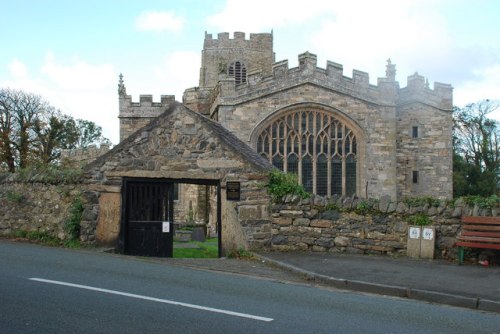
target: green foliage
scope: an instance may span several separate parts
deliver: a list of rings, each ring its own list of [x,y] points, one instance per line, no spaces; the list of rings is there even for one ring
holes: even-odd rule
[[[18,239],[22,239],[27,240],[31,242],[37,243],[49,246],[58,247],[74,248],[74,249],[83,247],[79,240],[67,240],[63,241],[53,236],[49,233],[45,231],[34,231],[18,230],[14,230],[7,237]]]
[[[212,238],[207,240],[204,242],[189,242],[195,245],[195,247],[189,248],[176,248],[174,243],[174,247],[173,256],[175,258],[218,258],[218,238]]]
[[[412,215],[408,217],[407,216],[407,220],[410,224],[420,226],[426,226],[430,224],[431,222],[430,218],[426,215],[420,213],[418,214]]]
[[[76,196],[74,200],[70,207],[70,213],[68,219],[65,224],[64,229],[69,235],[71,240],[78,240],[80,235],[80,226],[84,207],[83,202],[80,196]]]
[[[27,231],[21,230],[16,230],[12,232],[12,236],[16,238],[26,238],[27,236]]]
[[[68,248],[77,249],[81,248],[82,246],[82,245],[79,239],[69,239],[64,242],[64,247]]]
[[[475,195],[469,195],[471,196],[466,196],[462,197],[462,198],[466,204],[470,206],[474,206],[476,205],[481,208],[492,208],[500,205],[500,197],[493,195],[488,197],[484,197]]]
[[[357,205],[355,209],[354,208],[354,212],[360,215],[365,215],[373,212],[373,204],[366,200],[361,200]]]
[[[241,247],[236,250],[232,250],[228,255],[228,258],[249,259],[250,259],[254,257],[252,253],[246,250],[242,247]]]
[[[80,168],[69,168],[60,166],[39,164],[34,164],[19,170],[16,174],[16,181],[29,183],[32,182],[38,182],[50,184],[72,184],[81,182],[83,175],[83,170]]]
[[[426,205],[430,206],[431,207],[439,207],[441,203],[441,200],[432,197],[426,196],[422,196],[420,197],[409,197],[403,198],[403,201],[407,206],[412,207],[422,207]]]
[[[10,235],[10,237],[24,239],[38,243],[41,243],[50,246],[61,246],[61,241],[57,238],[51,235],[45,231],[32,231],[18,230],[14,230]]]
[[[268,191],[271,197],[274,202],[281,202],[285,196],[290,195],[296,195],[303,199],[307,198],[310,196],[305,190],[301,184],[299,184],[296,174],[288,173],[284,173],[277,169],[273,169],[269,174],[269,184],[267,185]]]
[[[14,191],[8,190],[6,194],[7,200],[11,202],[14,202],[19,203],[26,199],[25,198],[24,195],[18,193]]]
[[[61,149],[84,148],[92,144],[110,144],[110,140],[102,136],[102,128],[91,121],[76,119],[57,110],[52,106],[41,96],[20,90],[5,88],[0,88],[0,169],[14,173],[35,163],[46,164],[57,164],[61,153]]]
[[[455,108],[454,113],[453,144],[453,185],[454,197],[470,195],[478,195],[486,197],[491,195],[500,193],[500,129],[499,122],[487,117],[489,114],[496,110],[499,106],[498,101],[487,100],[483,100],[476,103],[470,104],[463,108]]]

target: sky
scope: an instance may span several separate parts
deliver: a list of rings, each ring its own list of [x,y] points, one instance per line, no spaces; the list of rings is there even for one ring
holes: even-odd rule
[[[248,38],[250,33],[273,33],[276,61],[288,59],[290,68],[298,66],[298,55],[307,51],[317,55],[317,67],[326,68],[327,60],[343,65],[344,76],[352,77],[352,69],[369,72],[371,84],[377,84],[377,77],[384,77],[387,58],[396,64],[396,78],[402,87],[406,87],[407,77],[417,72],[428,79],[432,89],[434,82],[451,84],[454,89],[454,105],[460,107],[483,99],[500,100],[500,0],[306,0],[147,0],[0,0],[0,41],[0,88],[19,89],[42,96],[54,107],[76,118],[91,120],[103,128],[103,134],[115,144],[119,142],[118,102],[117,89],[119,74],[123,74],[127,93],[137,102],[140,94],[152,94],[154,101],[160,101],[160,95],[173,95],[180,102],[184,90],[198,85],[201,54],[205,33],[212,34],[215,39],[220,32],[245,32]],[[496,110],[490,117],[500,120],[500,110]]]

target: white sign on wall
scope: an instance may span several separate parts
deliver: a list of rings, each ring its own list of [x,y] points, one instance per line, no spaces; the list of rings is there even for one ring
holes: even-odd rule
[[[420,228],[414,227],[410,227],[409,232],[409,238],[412,239],[419,239],[420,237]]]
[[[429,228],[424,228],[423,231],[423,239],[428,240],[433,240],[434,238],[434,233],[433,229]]]
[[[162,222],[162,232],[165,233],[169,233],[170,231],[170,222],[166,221],[167,222]]]

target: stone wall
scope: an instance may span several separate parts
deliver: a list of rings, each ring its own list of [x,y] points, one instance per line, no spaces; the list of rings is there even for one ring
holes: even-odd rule
[[[500,208],[484,209],[477,207],[470,207],[459,200],[454,205],[442,203],[437,206],[426,204],[422,206],[411,206],[402,202],[392,202],[387,198],[377,201],[360,201],[349,198],[339,198],[328,201],[318,198],[294,204],[273,205],[272,210],[272,238],[270,249],[278,251],[290,251],[295,250],[325,252],[340,252],[366,254],[406,255],[408,223],[408,217],[417,214],[422,214],[428,217],[436,230],[436,236],[435,253],[437,258],[456,259],[456,250],[453,246],[460,229],[460,216],[465,215],[500,216]]]
[[[80,196],[84,202],[84,210],[81,225],[81,234],[80,241],[93,243],[95,235],[95,225],[90,223],[95,217],[95,208],[91,202],[90,194],[85,192],[80,184],[70,184],[56,185],[39,183],[7,182],[3,181],[0,188],[0,235],[10,235],[17,231],[36,232],[43,232],[63,240],[68,239],[68,233],[64,230],[64,226],[69,217],[70,207],[76,197]]]
[[[243,62],[247,67],[247,73],[257,70],[261,71],[268,75],[270,74],[272,65],[274,61],[273,44],[273,35],[268,33],[254,34],[250,34],[249,39],[245,39],[245,33],[241,32],[235,32],[233,40],[229,38],[229,33],[219,33],[216,39],[212,38],[212,34],[206,34],[202,54],[202,66],[200,70],[200,74],[199,87],[216,87],[220,73],[227,73],[227,69],[230,63],[237,61]]]
[[[103,197],[117,197],[121,192],[123,178],[169,179],[182,184],[217,184],[224,188],[227,181],[241,181],[241,200],[233,202],[227,201],[224,190],[221,197],[222,215],[222,244],[224,251],[270,243],[270,234],[266,243],[253,237],[263,229],[261,225],[268,224],[266,228],[270,233],[270,218],[268,211],[269,198],[265,189],[257,187],[257,182],[263,183],[271,165],[219,124],[189,109],[178,103],[174,103],[162,116],[121,142],[110,151],[86,167],[86,183],[89,189],[94,190],[98,199],[96,205],[97,216],[90,224],[96,226],[98,231],[108,231],[108,235],[100,235],[96,242],[100,243],[104,241],[109,245],[118,245],[120,241],[118,232],[122,227],[118,214],[109,214],[105,220],[101,219],[102,206],[109,204],[106,210],[111,213],[119,211],[119,200],[102,201]],[[197,214],[202,214],[201,208],[196,209],[195,204],[203,194],[196,191],[198,187],[193,186],[193,192],[185,192],[184,209],[188,209],[190,199]],[[245,215],[246,208],[251,208],[259,214],[253,218]],[[108,227],[101,228],[102,223]]]
[[[287,61],[274,63],[272,76],[264,77],[262,73],[250,73],[247,84],[235,86],[234,80],[220,78],[216,91],[218,95],[214,98],[213,117],[242,140],[255,149],[257,137],[264,126],[269,124],[279,115],[300,110],[327,111],[355,131],[359,150],[357,156],[359,167],[356,194],[371,197],[388,195],[395,199],[410,195],[415,196],[425,195],[446,198],[452,198],[452,186],[451,113],[452,103],[451,86],[438,83],[431,89],[423,77],[417,74],[408,77],[407,87],[401,89],[392,72],[395,66],[388,62],[386,77],[378,79],[378,85],[370,85],[368,73],[354,70],[351,78],[344,76],[342,66],[328,61],[326,69],[317,67],[316,55],[307,52],[299,56],[299,67],[289,69]],[[419,126],[420,137],[415,139],[411,137],[412,126]],[[418,183],[412,183],[411,171],[419,171],[420,178]]]
[[[63,165],[69,166],[73,166],[77,167],[82,166],[96,159],[100,156],[106,153],[110,150],[110,146],[102,144],[99,148],[95,145],[90,145],[86,148],[72,149],[65,149],[61,150],[61,160]]]

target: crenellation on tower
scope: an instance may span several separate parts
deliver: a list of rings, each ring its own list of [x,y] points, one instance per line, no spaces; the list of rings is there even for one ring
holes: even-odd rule
[[[162,95],[160,102],[153,101],[153,95],[145,94],[139,96],[139,102],[132,101],[132,96],[126,94],[126,90],[122,74],[120,74],[118,87],[119,101],[120,136],[120,141],[124,140],[134,132],[162,114],[175,100],[175,95]]]
[[[451,111],[453,107],[452,95],[453,91],[452,85],[440,83],[434,83],[434,89],[429,88],[428,81],[422,76],[416,73],[408,77],[407,86],[399,90],[399,98],[398,102],[401,104],[405,104],[415,102],[425,103],[444,111]]]

